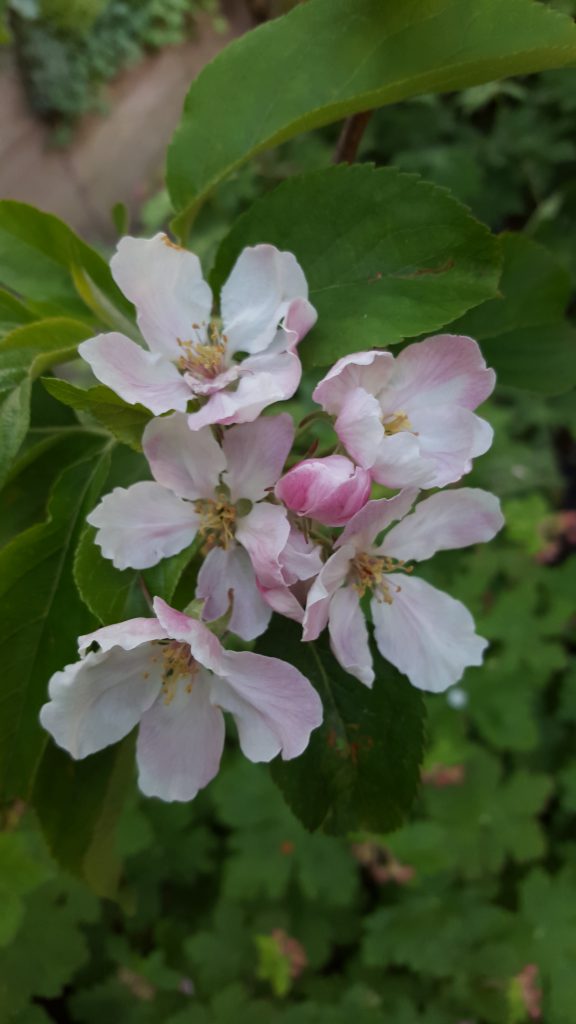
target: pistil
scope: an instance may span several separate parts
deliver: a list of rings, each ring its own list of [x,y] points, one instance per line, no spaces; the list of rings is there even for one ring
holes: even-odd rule
[[[226,549],[233,543],[237,514],[237,508],[223,499],[199,499],[193,504],[201,519],[199,530],[199,534],[205,541],[202,551],[203,555],[214,547],[221,547]]]
[[[363,552],[355,557],[352,567],[352,585],[361,598],[369,589],[373,593],[377,600],[389,604],[393,601],[392,589],[399,593],[401,587],[390,579],[390,574],[400,572],[411,573],[413,570],[412,566],[407,566],[404,561],[385,556],[378,556]]]
[[[188,645],[177,641],[172,641],[164,647],[163,656],[164,669],[162,675],[162,683],[163,701],[165,705],[171,704],[177,692],[179,680],[183,678],[187,680],[185,688],[187,693],[191,693],[194,683],[194,676],[199,669]]]

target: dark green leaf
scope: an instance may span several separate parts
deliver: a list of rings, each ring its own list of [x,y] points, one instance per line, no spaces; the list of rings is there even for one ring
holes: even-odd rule
[[[103,385],[98,385],[86,390],[62,380],[51,378],[44,378],[43,383],[49,393],[63,403],[75,409],[88,413],[109,430],[115,437],[136,450],[141,450],[140,440],[144,428],[152,417],[151,413],[142,406],[128,404],[111,390]]]
[[[102,257],[84,242],[65,224],[55,216],[23,203],[10,200],[1,200],[0,205],[0,278],[3,284],[34,302],[36,306],[43,304],[57,313],[58,309],[86,314],[85,302],[94,309],[99,292],[113,307],[130,317],[132,308],[113,281],[108,265]],[[78,290],[81,294],[82,302],[78,298]]]
[[[300,630],[290,622],[276,620],[258,645],[258,652],[279,656],[288,651],[290,659],[316,686],[324,705],[324,724],[312,733],[311,741],[305,753],[293,762],[273,761],[272,774],[293,811],[308,829],[321,827],[336,834],[363,829],[376,832],[387,832],[399,826],[407,814],[419,785],[419,767],[423,753],[423,727],[424,711],[421,696],[393,667],[376,658],[377,678],[372,691],[343,671],[330,653],[324,641],[311,644],[300,642]]]
[[[121,864],[117,858],[114,839],[115,828],[128,789],[132,783],[134,774],[134,752],[132,739],[128,739],[77,763],[53,744],[49,744],[39,765],[33,796],[33,801],[50,851],[61,866],[80,876],[100,896],[113,897],[116,893]]]
[[[545,248],[522,235],[504,234],[500,239],[504,261],[499,296],[472,310],[450,327],[454,332],[467,334],[480,341],[486,360],[496,371],[500,384],[548,394],[557,394],[571,389],[576,383],[576,331],[564,317],[571,293],[571,281],[565,270]]]
[[[310,289],[310,298],[319,313],[318,323],[299,349],[305,365],[327,365],[348,352],[395,343],[406,337],[434,331],[458,314],[497,294],[499,257],[496,239],[444,190],[396,170],[360,166],[333,168],[288,181],[253,205],[238,221],[221,246],[214,271],[215,285],[221,285],[243,247],[265,241],[294,252],[304,269]]]
[[[89,629],[93,621],[77,596],[72,575],[73,552],[87,512],[94,504],[106,473],[110,443],[103,443],[98,456],[94,454],[66,469],[56,484],[50,501],[48,520],[20,534],[0,552],[0,659],[2,666],[2,689],[0,703],[0,799],[27,797],[47,738],[38,721],[38,712],[46,697],[48,680],[53,673],[75,658],[75,637]]]
[[[291,14],[252,31],[224,50],[193,82],[186,101],[183,117],[169,150],[167,178],[175,208],[185,214],[178,220],[182,228],[219,181],[256,153],[302,132],[356,113],[425,93],[454,90],[506,76],[566,65],[576,61],[576,30],[571,22],[528,0],[406,0],[402,3],[384,3],[380,0],[316,0],[297,6]]]

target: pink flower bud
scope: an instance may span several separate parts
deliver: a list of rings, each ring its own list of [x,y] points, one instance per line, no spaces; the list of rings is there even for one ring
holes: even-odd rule
[[[346,457],[337,454],[322,458],[305,460],[292,468],[276,483],[275,494],[287,507],[301,516],[307,516],[329,526],[343,526],[365,505],[369,498],[371,483],[370,475],[366,470],[356,466]]]

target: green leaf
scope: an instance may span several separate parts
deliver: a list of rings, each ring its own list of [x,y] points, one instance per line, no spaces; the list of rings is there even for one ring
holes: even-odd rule
[[[27,798],[47,739],[38,722],[38,712],[46,697],[48,680],[53,673],[75,658],[75,637],[89,629],[93,621],[78,597],[72,576],[72,557],[85,515],[94,504],[106,473],[110,443],[104,443],[100,451],[66,469],[55,485],[50,501],[47,521],[20,534],[0,552],[0,659],[2,666],[2,691],[0,705],[0,799]]]
[[[0,334],[3,334],[17,326],[31,322],[36,319],[36,315],[20,300],[5,289],[0,288]]]
[[[576,386],[576,330],[564,317],[571,293],[571,280],[565,270],[545,248],[522,234],[503,234],[501,238],[503,265],[499,296],[472,310],[450,327],[451,331],[471,335],[479,341],[487,361],[497,371],[498,383],[546,394],[559,394]]]
[[[224,177],[257,153],[303,132],[353,114],[426,93],[456,90],[495,79],[570,64],[576,60],[576,30],[571,21],[527,0],[438,0],[406,0],[401,4],[370,0],[314,0],[296,7],[291,14],[252,31],[225,49],[193,82],[186,100],[183,117],[168,153],[167,181],[182,231],[206,197]]]
[[[92,328],[77,321],[61,318],[33,322],[16,328],[0,340],[0,487],[7,476],[11,463],[26,435],[30,418],[31,380],[49,367],[74,355],[78,343],[90,335]]]
[[[55,216],[23,203],[11,200],[1,200],[0,205],[0,259],[2,283],[21,295],[32,300],[36,306],[44,306],[56,312],[60,309],[86,314],[85,301],[93,309],[95,304],[91,301],[91,284],[115,309],[130,317],[132,308],[114,282],[106,261]],[[81,290],[83,302],[78,299],[78,286]]]
[[[215,286],[222,284],[243,247],[267,241],[295,253],[307,276],[311,300],[318,312],[318,324],[299,347],[305,365],[327,365],[344,354],[374,346],[385,346],[441,327],[458,314],[496,295],[499,273],[498,245],[487,229],[444,190],[391,168],[375,169],[369,166],[340,167],[289,180],[253,205],[237,222],[220,247],[214,273]]]
[[[85,390],[66,381],[47,377],[41,381],[49,393],[63,403],[79,411],[87,412],[110,431],[117,439],[137,450],[141,450],[141,438],[144,428],[153,415],[141,405],[130,405],[103,384]]]
[[[338,833],[363,829],[382,832],[391,831],[402,823],[416,794],[419,783],[419,768],[423,753],[423,724],[424,712],[421,696],[395,669],[376,655],[375,664],[377,677],[373,689],[367,688],[342,670],[323,641],[313,644],[301,642],[299,629],[291,623],[274,622],[258,645],[258,652],[282,657],[282,651],[289,652],[290,660],[308,677],[318,690],[324,706],[324,723],[312,735],[308,748],[297,760],[289,762],[274,760],[271,770],[291,809],[308,829],[324,828],[327,832]]]
[[[115,830],[127,793],[133,782],[134,772],[134,745],[131,739],[126,740],[79,762],[72,760],[69,755],[52,744],[48,746],[40,763],[33,794],[33,801],[50,851],[61,866],[84,879],[97,895],[112,898],[116,895],[121,866],[115,848]]]

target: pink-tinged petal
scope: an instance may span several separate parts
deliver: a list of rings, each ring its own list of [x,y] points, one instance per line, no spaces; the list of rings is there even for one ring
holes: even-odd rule
[[[329,623],[329,632],[332,650],[340,665],[364,684],[371,688],[374,681],[373,663],[369,645],[368,632],[363,612],[360,607],[358,593],[350,586],[342,588],[335,593],[330,604]]]
[[[235,716],[242,752],[252,761],[269,761],[279,752],[286,761],[298,756],[307,748],[311,732],[321,724],[323,715],[320,698],[310,682],[293,666],[281,660],[247,652],[224,651],[225,664],[222,671],[212,681],[212,700]]]
[[[142,446],[156,481],[180,497],[191,500],[213,497],[220,475],[226,469],[226,459],[210,428],[194,431],[190,430],[186,416],[180,412],[169,416],[155,419],[148,423],[143,433]]]
[[[494,371],[487,368],[479,346],[473,339],[463,336],[445,334],[431,337],[421,342],[409,345],[396,358],[394,372],[383,408],[385,412],[405,411],[409,414],[416,408],[428,409],[433,405],[458,405],[473,410],[489,396],[494,389],[495,377]]]
[[[116,646],[128,651],[145,644],[158,640],[167,639],[169,635],[156,618],[137,617],[120,623],[102,627],[78,638],[78,649],[81,654],[93,643],[97,643],[102,651],[109,651]]]
[[[161,672],[162,664],[159,646],[145,643],[131,650],[123,650],[119,647],[88,654],[83,660],[53,675],[49,684],[50,701],[41,708],[40,717],[41,724],[52,736],[57,744],[69,752],[74,759],[81,759],[118,741],[128,734],[156,699],[162,684]]]
[[[219,640],[207,627],[203,622],[171,607],[162,598],[157,597],[153,598],[153,608],[158,620],[170,638],[188,645],[196,662],[203,667],[213,671],[218,671],[221,665],[223,649]]]
[[[280,558],[284,580],[288,584],[293,584],[299,581],[308,580],[317,575],[321,569],[323,564],[321,547],[307,539],[300,530],[291,527],[287,543],[283,549]]]
[[[459,480],[471,467],[471,459],[475,452],[478,436],[477,425],[478,417],[468,409],[458,406],[437,407],[433,406],[428,409],[417,409],[411,420],[414,429],[417,433],[423,459],[433,460],[433,470],[428,481],[422,486],[433,487],[442,487]]]
[[[353,388],[343,400],[340,412],[334,424],[334,428],[340,440],[348,452],[361,467],[370,468],[377,459],[381,446],[385,439],[385,435],[380,405],[377,399],[363,388]]]
[[[341,358],[318,384],[313,393],[313,399],[332,415],[339,414],[352,391],[359,388],[375,396],[379,395],[388,385],[394,369],[394,356],[388,351],[371,350],[352,354]]]
[[[309,517],[329,526],[343,526],[366,503],[370,495],[371,479],[367,471],[354,465],[349,459],[340,455],[333,455],[324,458],[303,460],[286,473],[276,485],[275,494],[287,507],[301,516]]]
[[[140,790],[147,796],[155,796],[165,801],[189,801],[217,775],[224,745],[225,730],[222,712],[211,704],[211,676],[200,669],[192,678],[188,688],[182,678],[170,701],[160,699],[142,716],[137,743],[138,783]]]
[[[371,546],[378,534],[388,527],[391,523],[404,517],[413,505],[418,493],[417,489],[412,488],[404,491],[390,499],[381,499],[369,501],[349,522],[335,543],[335,547],[351,546],[355,553],[366,550]]]
[[[116,488],[102,500],[87,518],[88,522],[97,528],[95,540],[105,558],[111,559],[115,567],[121,570],[128,568],[143,569],[155,565],[161,560],[177,553],[189,545],[195,537],[199,522],[199,518],[192,505],[177,497],[158,483],[143,481],[133,485],[128,489]]]
[[[488,422],[477,415],[473,414],[473,421],[474,431],[471,456],[477,457],[486,453],[490,448],[493,442],[494,432],[492,427]]]
[[[223,441],[223,450],[227,465],[225,481],[230,490],[231,501],[235,502],[242,498],[258,501],[266,496],[280,476],[294,439],[294,426],[291,416],[286,413],[276,416],[267,417],[233,427],[225,433]]]
[[[308,594],[303,626],[303,640],[308,641],[315,640],[328,623],[330,603],[333,596],[345,581],[349,571],[350,564],[356,553],[354,545],[346,545],[335,552],[327,561],[312,585]]]
[[[240,375],[240,365],[234,364],[212,377],[196,376],[191,372],[188,371],[184,373],[184,378],[191,391],[192,395],[204,398],[220,391],[235,383]]]
[[[264,599],[271,609],[277,613],[292,620],[302,624],[304,619],[304,606],[290,587],[286,586],[274,588],[259,588]]]
[[[203,616],[208,622],[217,619],[228,612],[230,601],[230,590],[233,595],[233,609],[229,624],[229,630],[248,642],[265,632],[271,617],[271,610],[263,598],[258,587],[254,570],[248,555],[241,547],[235,546],[229,549],[215,548],[210,551],[203,562],[198,575],[196,597],[205,601]]]
[[[467,666],[480,666],[488,642],[476,634],[474,620],[463,604],[420,579],[397,574],[388,577],[392,590],[392,604],[386,604],[373,598],[371,604],[376,642],[382,656],[407,676],[414,687],[433,692],[441,692],[460,680]]]
[[[461,548],[474,544],[490,541],[505,524],[498,498],[489,492],[480,489],[462,488],[437,493],[418,504],[413,512],[392,528],[385,538],[381,548],[382,552],[392,557],[407,561],[419,561],[429,558],[439,551]]]
[[[252,354],[261,352],[268,347],[273,340],[281,320],[286,316],[294,299],[307,299],[308,289],[305,276],[295,257],[290,252],[282,252],[267,243],[244,249],[238,258],[227,281],[222,288],[221,299],[221,313],[230,353],[241,351]],[[301,313],[292,312],[292,320],[302,320]]]
[[[116,283],[136,307],[138,324],[142,334],[151,349],[162,353],[171,360],[177,360],[181,352],[178,341],[205,340],[205,326],[211,314],[212,294],[209,286],[203,279],[199,260],[194,254],[171,243],[166,235],[158,234],[150,239],[138,239],[127,236],[120,240],[117,250],[111,261],[111,270]],[[195,323],[199,329],[192,329]]]
[[[317,321],[318,315],[315,309],[307,299],[298,298],[291,301],[283,320],[283,325],[284,331],[289,335],[289,347],[298,344],[306,335],[310,331]]]
[[[237,520],[236,533],[236,540],[248,553],[257,578],[260,584],[265,587],[282,585],[284,578],[280,557],[289,539],[290,527],[286,511],[283,507],[263,502],[255,505],[247,516]]]
[[[109,387],[129,404],[141,404],[157,415],[174,410],[185,411],[191,395],[189,388],[175,366],[164,355],[147,351],[120,333],[113,332],[99,335],[80,344],[78,352],[90,366],[97,379]]]
[[[253,422],[268,405],[291,398],[300,384],[302,369],[298,356],[292,351],[284,350],[251,357],[240,363],[240,376],[238,386],[235,391],[222,391],[211,396],[205,406],[197,412],[190,414],[188,420],[190,428],[196,430],[203,426],[218,423],[225,425]]]
[[[437,471],[437,461],[432,455],[423,453],[422,449],[421,438],[408,431],[403,431],[385,437],[375,462],[370,469],[371,476],[376,482],[391,489],[407,487],[432,487]]]

